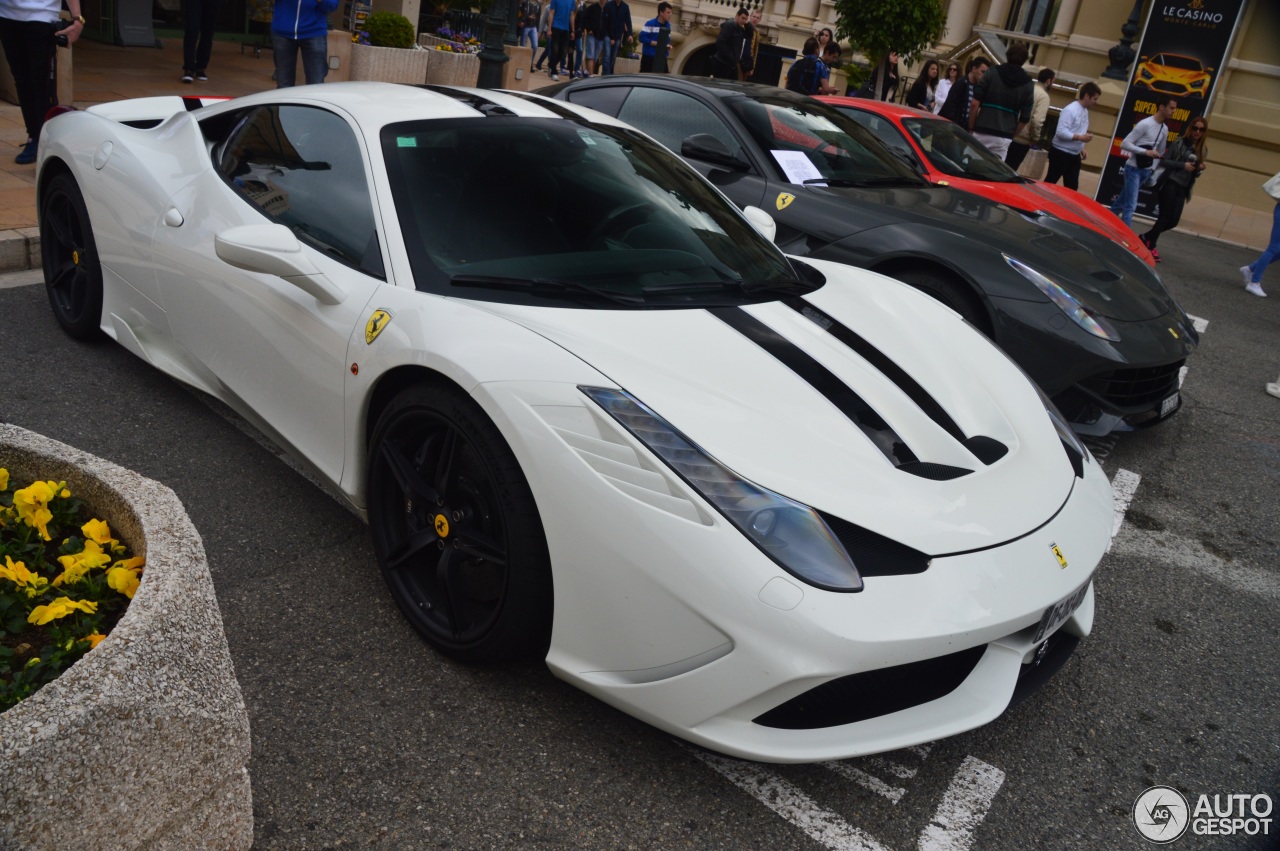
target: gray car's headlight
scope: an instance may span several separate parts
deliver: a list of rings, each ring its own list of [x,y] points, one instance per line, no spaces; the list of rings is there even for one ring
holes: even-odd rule
[[[1078,325],[1093,335],[1115,342],[1120,342],[1120,334],[1106,319],[1091,312],[1072,294],[1056,282],[1021,261],[1007,255],[1002,255],[1010,267],[1014,269],[1031,282]]]
[[[703,451],[650,409],[622,390],[584,386],[579,388],[663,461],[769,557],[789,573],[811,585],[830,591],[853,592],[863,590],[863,581],[851,558],[820,516],[809,507],[743,479]]]

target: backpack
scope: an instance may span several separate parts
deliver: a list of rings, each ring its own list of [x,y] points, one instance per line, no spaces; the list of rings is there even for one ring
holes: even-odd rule
[[[806,95],[812,95],[817,92],[818,78],[818,60],[813,55],[808,55],[795,62],[788,71],[786,79],[786,89]]]

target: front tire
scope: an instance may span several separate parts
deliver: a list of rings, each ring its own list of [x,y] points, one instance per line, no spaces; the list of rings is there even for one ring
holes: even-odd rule
[[[42,264],[48,297],[57,322],[73,338],[84,340],[95,338],[100,332],[103,303],[102,273],[87,209],[76,181],[69,173],[63,173],[52,178],[42,198],[40,208],[40,229]]]
[[[545,654],[549,643],[553,600],[549,557],[539,515],[529,485],[503,436],[475,402],[459,390],[442,382],[410,387],[396,396],[379,417],[370,446],[368,488],[369,523],[379,564],[392,595],[409,622],[428,642],[452,658],[471,663],[493,663]]]

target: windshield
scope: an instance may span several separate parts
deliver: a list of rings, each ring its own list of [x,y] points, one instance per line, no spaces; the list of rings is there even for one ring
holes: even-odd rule
[[[418,289],[459,297],[519,303],[623,309],[742,304],[810,291],[823,282],[819,273],[801,264],[792,264],[701,177],[671,153],[629,129],[567,120],[491,116],[478,118],[406,122],[384,127],[381,140],[396,206]]]
[[[1203,70],[1201,63],[1196,59],[1189,57],[1173,54],[1159,54],[1152,60],[1153,64],[1163,65],[1167,67],[1180,70],[1195,71],[1199,71]]]
[[[951,121],[936,119],[904,118],[902,124],[916,141],[934,168],[947,175],[994,182],[1023,182],[1022,178],[1010,167],[967,132]]]
[[[771,155],[784,178],[791,183],[826,183],[832,185],[922,185],[922,179],[870,132],[832,107],[809,99],[765,96],[733,99],[728,103],[758,144]]]

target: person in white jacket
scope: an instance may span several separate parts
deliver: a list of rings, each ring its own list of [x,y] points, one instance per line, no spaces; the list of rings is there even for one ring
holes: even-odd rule
[[[1101,88],[1090,80],[1080,87],[1077,99],[1063,109],[1048,154],[1048,172],[1044,182],[1055,183],[1061,178],[1065,187],[1078,191],[1079,177],[1082,162],[1086,157],[1084,149],[1086,143],[1092,140],[1093,136],[1089,131],[1089,111],[1097,102],[1101,95]]]

